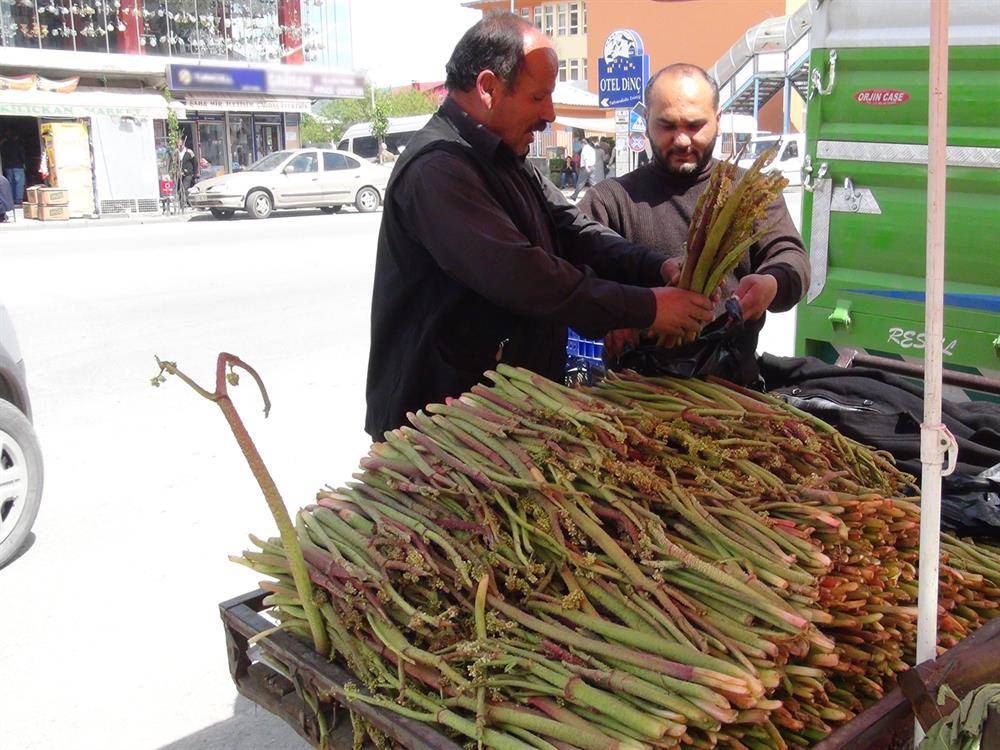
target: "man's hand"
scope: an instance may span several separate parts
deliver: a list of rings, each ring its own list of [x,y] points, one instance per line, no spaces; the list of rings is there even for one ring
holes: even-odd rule
[[[604,351],[607,358],[616,358],[627,348],[633,349],[639,346],[640,332],[638,329],[620,329],[609,332],[605,337],[604,342]]]
[[[676,257],[665,260],[661,266],[661,275],[665,283],[672,286],[676,286],[680,279],[684,261],[683,257]]]
[[[705,323],[713,320],[713,305],[709,299],[697,293],[672,287],[660,287],[652,289],[656,298],[656,316],[651,327],[654,331],[671,336],[681,337],[691,334],[697,334]]]
[[[680,280],[685,258],[681,257],[667,259],[661,266],[661,275],[665,283],[671,286],[676,286]],[[709,297],[713,303],[717,302],[721,297],[723,281],[718,288],[716,288]]]
[[[773,300],[777,292],[777,281],[775,277],[768,274],[751,274],[742,278],[734,294],[741,306],[745,320],[755,320],[761,317]]]

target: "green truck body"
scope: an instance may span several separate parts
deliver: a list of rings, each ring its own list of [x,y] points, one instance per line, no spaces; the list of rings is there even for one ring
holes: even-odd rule
[[[797,309],[796,353],[833,361],[846,347],[885,357],[923,361],[926,234],[929,0],[825,0],[813,17],[810,94],[807,119],[807,156],[802,230],[810,251],[812,280],[806,300]],[[950,24],[944,338],[945,368],[1000,378],[1000,3],[971,0],[953,0]]]

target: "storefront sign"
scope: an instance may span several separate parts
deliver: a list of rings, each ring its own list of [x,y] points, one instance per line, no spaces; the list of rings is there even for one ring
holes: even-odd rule
[[[315,98],[360,98],[364,96],[364,78],[359,74],[317,70],[297,69],[293,66],[279,70],[259,68],[243,68],[182,64],[168,64],[169,88],[178,91],[233,93],[258,93],[282,96],[295,96]]]
[[[643,100],[644,89],[649,77],[649,57],[643,53],[642,41],[637,32],[630,29],[618,29],[609,34],[605,43],[603,56],[598,62],[598,91],[599,103],[602,108],[630,108]]]
[[[188,95],[185,98],[185,107],[190,110],[203,110],[249,112],[289,112],[306,113],[310,111],[311,102],[307,99],[280,99],[265,97],[235,97]]]
[[[168,78],[171,89],[181,91],[211,91],[245,93],[267,93],[266,76],[264,69],[246,68],[231,68],[219,66],[203,66],[175,64],[168,64]]]
[[[162,118],[166,116],[166,107],[161,109],[124,106],[110,106],[98,105],[31,103],[5,102],[0,98],[0,115],[39,117],[80,118],[95,116],[146,118]]]

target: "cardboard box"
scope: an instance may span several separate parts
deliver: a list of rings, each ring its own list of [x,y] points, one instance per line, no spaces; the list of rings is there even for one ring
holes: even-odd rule
[[[38,218],[43,221],[64,221],[70,218],[69,208],[65,205],[41,205],[38,210],[39,214]]]
[[[69,194],[67,190],[63,188],[47,188],[38,189],[38,203],[43,206],[58,206],[63,207],[68,205],[69,201]]]
[[[39,206],[33,202],[27,202],[23,204],[23,218],[28,219],[38,219],[38,214]]]
[[[42,186],[35,185],[35,186],[28,187],[25,191],[25,204],[38,204],[38,191]]]

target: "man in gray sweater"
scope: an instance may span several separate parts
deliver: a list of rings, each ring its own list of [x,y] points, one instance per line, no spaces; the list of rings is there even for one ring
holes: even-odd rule
[[[646,92],[648,132],[654,160],[622,177],[605,180],[587,193],[579,205],[584,212],[632,242],[659,250],[674,260],[678,275],[685,255],[685,243],[696,202],[706,188],[715,161],[711,156],[719,130],[718,88],[703,68],[681,63],[665,67],[650,79]],[[779,312],[791,309],[802,297],[810,284],[808,260],[801,237],[789,215],[782,197],[767,209],[765,225],[771,227],[723,283],[717,309],[720,313],[728,297],[734,296],[740,301],[744,322],[733,343],[745,365],[741,378],[746,382],[756,379],[755,354],[758,336],[767,310]],[[613,352],[636,341],[636,332],[616,332],[608,336],[607,348]]]

